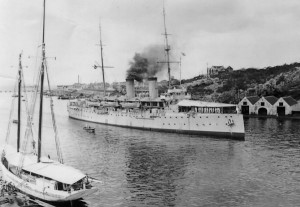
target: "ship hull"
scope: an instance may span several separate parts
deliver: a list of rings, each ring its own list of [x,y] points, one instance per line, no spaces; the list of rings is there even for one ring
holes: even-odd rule
[[[143,113],[109,111],[107,114],[103,114],[99,111],[93,108],[84,108],[72,106],[68,106],[69,117],[71,118],[84,121],[108,125],[137,129],[155,131],[174,133],[190,134],[195,135],[208,135],[222,138],[226,138],[238,140],[244,140],[245,138],[244,122],[242,114],[205,114],[171,113],[165,113],[158,115],[154,115]]]
[[[96,189],[86,189],[78,191],[68,192],[64,192],[55,190],[51,190],[46,188],[40,188],[32,183],[24,181],[12,173],[4,166],[2,162],[1,163],[1,167],[3,179],[4,180],[9,183],[10,183],[23,193],[35,198],[49,202],[64,202],[76,200],[91,194],[97,191]]]

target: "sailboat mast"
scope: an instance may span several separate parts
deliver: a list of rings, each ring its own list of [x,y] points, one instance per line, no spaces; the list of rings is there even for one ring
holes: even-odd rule
[[[102,41],[101,28],[101,24],[99,24],[100,38],[100,42],[101,58],[101,62],[102,74],[103,78],[104,92],[104,98],[106,95],[106,88],[105,77],[104,70],[103,55],[103,48]]]
[[[19,58],[19,66],[18,77],[19,75],[18,80],[18,120],[17,137],[17,152],[19,152],[20,146],[20,139],[21,123],[21,96],[22,96],[21,92],[22,78],[21,79],[22,75],[22,65],[21,61],[22,53],[20,53]]]
[[[41,78],[40,95],[40,100],[39,117],[39,121],[38,138],[38,160],[36,161],[40,162],[41,154],[42,130],[42,124],[43,102],[43,98],[44,78],[45,60],[45,0],[44,0],[43,7],[43,28],[42,45],[42,57],[41,74]]]
[[[166,25],[166,20],[165,7],[163,3],[163,9],[164,25],[164,30],[165,30],[163,35],[165,36],[166,45],[165,52],[166,50],[167,60],[168,74],[169,82],[168,86],[169,88],[171,87],[170,83],[171,83],[170,66],[170,56],[169,58],[170,47],[168,43],[168,35]]]

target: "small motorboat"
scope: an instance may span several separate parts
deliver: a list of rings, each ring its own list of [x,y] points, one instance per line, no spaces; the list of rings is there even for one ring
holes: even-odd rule
[[[90,126],[87,126],[83,127],[83,129],[90,133],[94,133],[95,132],[95,128]]]

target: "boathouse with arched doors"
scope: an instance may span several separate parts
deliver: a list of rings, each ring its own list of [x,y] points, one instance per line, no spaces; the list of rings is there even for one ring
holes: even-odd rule
[[[238,107],[240,112],[245,115],[248,115],[255,114],[256,111],[255,104],[260,98],[257,96],[248,96],[250,97],[245,97],[238,103]]]
[[[289,96],[287,97],[283,97],[279,98],[275,104],[276,109],[278,117],[279,116],[291,115],[295,109],[296,104],[297,106],[297,101],[291,97]]]
[[[255,114],[264,116],[269,115],[277,115],[277,107],[276,109],[275,104],[278,100],[279,99],[274,96],[265,96],[267,97],[262,97],[254,104],[255,110]]]

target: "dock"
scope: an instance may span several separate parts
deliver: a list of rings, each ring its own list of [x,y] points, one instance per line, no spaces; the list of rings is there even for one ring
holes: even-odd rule
[[[47,207],[55,207],[52,205],[39,200],[30,198],[30,197],[22,193],[10,183],[8,183],[0,178],[0,206],[7,207],[20,207],[18,206],[25,207],[36,207],[40,206]]]

